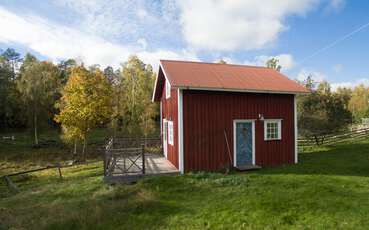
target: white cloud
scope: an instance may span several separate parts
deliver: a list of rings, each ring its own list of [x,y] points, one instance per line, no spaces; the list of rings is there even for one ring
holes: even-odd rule
[[[201,49],[228,51],[242,49],[246,50],[263,48],[275,41],[280,33],[288,28],[285,22],[286,16],[297,15],[303,15],[317,4],[319,0],[286,0],[282,1],[278,0],[270,0],[266,1],[254,0],[220,0],[216,1],[208,0],[191,0],[187,1],[180,1],[179,6],[181,11],[180,18],[184,36],[189,45]]]
[[[306,78],[310,75],[315,83],[319,83],[323,81],[327,81],[330,83],[331,89],[332,91],[336,91],[339,88],[348,88],[352,89],[361,84],[362,84],[367,87],[369,87],[369,79],[367,78],[363,78],[351,81],[341,82],[330,82],[325,74],[317,71],[307,70],[308,69],[303,69],[298,73],[297,78],[297,80],[301,81],[306,80]]]
[[[326,7],[325,6],[325,10],[326,12],[330,12],[334,11],[337,12],[341,10],[345,7],[346,3],[346,1],[344,0],[329,0],[329,1]]]
[[[54,60],[66,58],[80,58],[87,64],[93,64],[98,63],[104,66],[112,63],[116,64],[119,60],[126,59],[129,53],[129,48],[112,43],[97,37],[89,36],[76,30],[63,26],[49,22],[39,17],[31,15],[18,16],[4,9],[0,8],[0,18],[3,18],[0,22],[0,27],[2,30],[0,33],[0,42],[7,43],[18,43],[28,47],[37,52]]]
[[[185,50],[178,52],[160,49],[150,52],[144,50],[140,47],[119,44],[82,32],[78,30],[47,21],[42,18],[31,15],[25,15],[19,16],[0,7],[0,28],[2,28],[0,32],[0,42],[5,43],[16,43],[26,46],[44,56],[48,57],[54,61],[69,58],[75,58],[83,61],[86,65],[99,64],[103,67],[109,65],[116,67],[122,62],[124,62],[130,54],[136,54],[154,66],[157,66],[159,58],[188,59],[196,59],[196,55]]]
[[[150,39],[156,40],[161,39],[173,39],[180,36],[180,29],[178,25],[178,17],[177,8],[174,1],[168,0],[159,1],[143,0],[108,0],[54,0],[55,5],[68,12],[72,12],[76,15],[75,24],[79,29],[91,34],[98,34],[105,38],[121,40],[133,42],[140,38],[144,38],[150,42]]]
[[[348,88],[352,89],[361,84],[362,84],[367,87],[369,87],[369,79],[365,78],[363,78],[350,82],[340,82],[332,83],[331,86],[332,90],[335,91],[339,88]]]
[[[323,81],[327,79],[327,77],[326,75],[322,73],[317,71],[313,71],[305,69],[302,69],[297,75],[296,79],[300,81],[302,81],[306,80],[307,77],[310,76],[312,77],[313,81],[318,83]]]
[[[146,39],[142,38],[139,38],[137,41],[137,42],[142,48],[143,49],[145,50],[146,49],[148,45]]]
[[[279,54],[281,55],[269,56],[265,55],[257,56],[253,59],[255,60],[247,61],[245,61],[244,64],[261,66],[265,66],[267,61],[271,59],[271,58],[275,58],[279,60],[279,65],[283,66],[282,67],[282,71],[286,71],[291,70],[294,66],[295,62],[293,56],[290,54]]]
[[[295,63],[293,56],[290,54],[280,54],[275,56],[263,55],[257,56],[250,60],[238,61],[233,58],[225,56],[221,58],[214,60],[214,62],[218,62],[221,59],[225,61],[230,64],[239,64],[243,65],[260,66],[266,66],[266,62],[271,58],[275,58],[279,60],[279,65],[283,66],[282,67],[281,71],[284,72],[291,70],[294,67]]]
[[[151,52],[143,51],[136,54],[146,63],[150,63],[153,66],[155,71],[158,67],[159,61],[158,62],[159,59],[176,60],[186,60],[199,61],[195,53],[186,50],[182,50],[179,52],[175,52],[167,50],[158,50],[154,52]]]

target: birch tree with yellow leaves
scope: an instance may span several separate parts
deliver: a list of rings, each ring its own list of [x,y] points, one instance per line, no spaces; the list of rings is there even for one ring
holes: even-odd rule
[[[103,74],[98,68],[90,71],[82,66],[78,66],[72,69],[72,72],[63,90],[61,98],[57,105],[61,112],[54,119],[61,124],[63,132],[63,138],[69,142],[73,142],[76,146],[77,142],[83,142],[82,159],[84,162],[86,158],[88,135],[93,128],[108,121],[111,115],[111,86]]]

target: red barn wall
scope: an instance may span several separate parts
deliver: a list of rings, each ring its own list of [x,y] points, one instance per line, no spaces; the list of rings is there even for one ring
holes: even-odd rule
[[[178,99],[177,101],[178,95],[177,88],[171,88],[171,94],[170,98],[166,99],[165,91],[166,85],[165,87],[166,82],[165,82],[163,87],[161,100],[162,106],[162,119],[165,119],[173,121],[173,146],[168,143],[167,144],[167,158],[175,167],[179,168],[178,157]]]
[[[229,156],[224,135],[225,129],[229,143],[233,163],[233,120],[238,119],[256,119],[255,124],[255,148],[256,164],[260,166],[272,166],[294,162],[294,96],[282,94],[244,93],[211,91],[205,91],[183,90],[183,103],[184,167],[186,172],[196,170],[217,170],[229,164]],[[263,114],[265,119],[282,119],[282,140],[264,141],[264,122],[257,119],[259,114]]]

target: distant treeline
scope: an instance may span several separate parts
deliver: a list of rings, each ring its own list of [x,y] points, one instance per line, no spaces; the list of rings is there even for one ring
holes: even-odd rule
[[[57,64],[47,61],[40,61],[34,56],[28,53],[23,57],[13,49],[0,50],[0,128],[28,128],[34,137],[34,144],[38,146],[38,135],[43,129],[53,127],[61,128],[63,132],[63,140],[76,144],[81,143],[86,143],[89,132],[96,127],[110,127],[113,134],[122,133],[132,136],[146,136],[157,132],[155,123],[158,119],[158,105],[151,103],[151,99],[155,77],[152,67],[144,63],[135,56],[131,56],[118,70],[109,66],[102,70],[96,65],[87,67],[82,64],[78,64],[74,59],[63,60]]]

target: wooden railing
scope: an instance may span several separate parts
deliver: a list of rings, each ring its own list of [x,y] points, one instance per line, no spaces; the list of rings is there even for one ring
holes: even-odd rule
[[[343,142],[360,140],[364,138],[369,137],[369,128],[365,128],[367,129],[359,129],[345,132],[328,134],[326,135],[320,135],[315,137],[313,136],[306,138],[298,139],[298,143],[299,147],[303,148],[306,147],[311,147],[315,145],[330,145]]]
[[[161,143],[160,139],[156,138],[111,138],[107,143],[105,148],[104,161],[104,176],[112,176],[118,174],[124,175],[135,174],[145,174],[145,152],[149,150],[150,152],[161,151]]]

